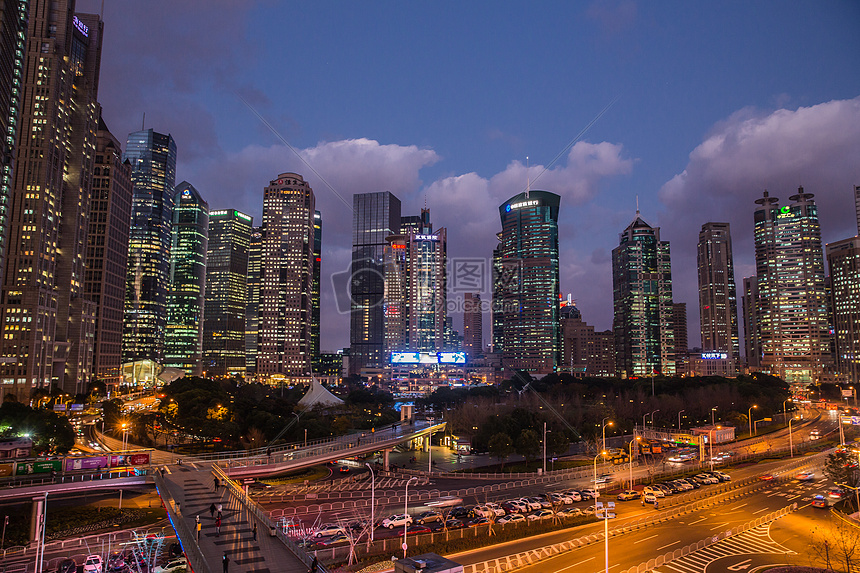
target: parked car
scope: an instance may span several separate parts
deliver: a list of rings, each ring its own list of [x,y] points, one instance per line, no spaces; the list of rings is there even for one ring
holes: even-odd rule
[[[349,541],[349,539],[346,535],[342,534],[337,534],[329,537],[324,538],[316,539],[312,547],[315,548],[321,548],[330,547],[339,544],[344,543]]]
[[[408,526],[405,531],[407,535],[413,535],[430,533],[432,532],[431,528],[426,525],[420,524]],[[400,529],[399,535],[404,535],[404,531]]]
[[[571,498],[573,502],[577,502],[582,501],[582,497],[579,491],[573,490],[567,490],[561,493]]]
[[[661,498],[665,497],[665,493],[662,489],[652,485],[648,485],[643,489],[643,493],[647,494],[651,494],[657,497],[657,498]]]
[[[665,484],[661,483],[656,483],[658,484],[654,484],[654,486],[664,492],[665,496],[669,496],[676,492],[669,486]]]
[[[824,496],[819,494],[814,497],[811,503],[812,507],[824,508],[828,508],[828,499]]]
[[[390,529],[394,529],[396,527],[402,527],[405,525],[410,525],[414,522],[411,516],[407,514],[394,514],[382,520],[381,525],[386,528]]]
[[[598,493],[594,489],[590,488],[580,489],[580,494],[583,500],[594,499],[598,497]]]
[[[442,522],[443,518],[441,514],[435,511],[426,511],[417,515],[414,519],[414,523],[419,524],[426,524],[434,522]]]
[[[683,484],[687,484],[692,489],[698,489],[702,486],[697,481],[690,478],[679,478],[677,481],[681,482]]]
[[[459,519],[462,518],[467,518],[472,516],[472,511],[464,506],[455,506],[451,511],[449,515],[450,517]]]
[[[550,498],[553,502],[557,504],[559,503],[567,505],[574,503],[574,499],[570,496],[564,493],[556,492],[552,492],[554,493],[549,494]]]
[[[812,471],[806,470],[808,471],[803,471],[797,474],[796,479],[800,481],[813,481],[815,478],[815,473]]]
[[[516,522],[526,521],[526,518],[521,514],[517,513],[517,514],[508,515],[500,518],[497,523],[501,524],[505,524],[509,523]]]
[[[177,558],[169,560],[167,563],[162,566],[158,566],[153,569],[153,573],[177,573],[180,571],[185,571],[187,567],[186,557],[182,556]]]
[[[541,502],[535,498],[531,498],[523,497],[519,501],[523,504],[530,510],[537,510],[542,508]]]
[[[551,510],[547,509],[542,509],[531,514],[526,517],[530,521],[539,521],[547,519],[553,519],[554,514]]]
[[[489,502],[484,505],[489,509],[490,509],[494,512],[495,516],[499,517],[505,515],[506,512],[498,503]]]
[[[57,573],[76,573],[77,569],[77,565],[74,559],[68,558],[61,561],[57,569]]]
[[[645,503],[655,504],[658,498],[656,494],[652,491],[650,491],[648,492],[643,493],[642,498]]]
[[[105,569],[106,573],[127,573],[130,569],[130,568],[124,557],[121,553],[117,552],[110,554],[106,561]]]
[[[465,527],[464,522],[458,519],[448,519],[445,523],[445,527],[450,530],[457,529],[461,529]]]
[[[83,569],[84,573],[102,573],[103,569],[103,562],[101,556],[94,554],[95,555],[90,555],[86,558]]]
[[[714,484],[719,483],[720,479],[714,476],[704,473],[700,473],[693,477],[701,482],[699,483],[710,484]]]
[[[569,517],[575,517],[583,515],[583,511],[578,508],[566,508],[557,512],[557,515],[564,518]]]
[[[617,495],[617,499],[621,501],[625,501],[629,500],[638,499],[641,495],[639,491],[633,490],[627,490],[623,491]]]
[[[330,536],[344,533],[342,527],[336,524],[324,524],[319,526],[315,531],[314,529],[313,537],[317,538]]]
[[[492,522],[488,518],[484,517],[478,517],[474,518],[468,522],[468,526],[471,527],[490,524]],[[515,515],[517,514],[512,514]]]

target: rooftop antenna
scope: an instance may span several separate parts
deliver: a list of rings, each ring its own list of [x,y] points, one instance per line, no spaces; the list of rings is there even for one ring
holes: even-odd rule
[[[143,112],[143,114],[141,130],[142,132],[145,128],[145,112]]]
[[[100,20],[103,20],[104,14],[104,0],[102,0],[101,5],[100,16]]]
[[[528,200],[530,196],[530,184],[529,163],[529,158],[527,155],[526,159],[527,161],[527,187],[525,197]]]
[[[636,216],[639,217],[640,215],[639,202],[639,198],[637,193],[636,198]]]

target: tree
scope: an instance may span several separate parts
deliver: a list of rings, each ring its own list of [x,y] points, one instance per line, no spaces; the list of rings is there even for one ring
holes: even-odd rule
[[[844,450],[839,450],[827,456],[824,467],[824,473],[833,483],[854,488],[860,486],[860,474],[858,474],[857,461],[852,454]]]
[[[540,439],[535,431],[530,429],[527,429],[522,431],[516,441],[516,452],[526,459],[526,465],[527,469],[531,461],[540,453],[541,443]]]
[[[514,450],[510,436],[502,432],[500,432],[493,435],[488,442],[488,448],[492,456],[497,458],[500,462],[503,470],[506,458],[512,454]]]
[[[547,436],[547,451],[550,456],[556,457],[561,456],[566,454],[570,446],[570,442],[568,437],[563,430],[558,429],[548,433]]]

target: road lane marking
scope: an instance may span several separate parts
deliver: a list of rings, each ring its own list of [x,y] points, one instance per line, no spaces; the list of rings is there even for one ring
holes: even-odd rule
[[[745,503],[738,506],[730,508],[727,509],[730,511],[731,511],[739,509],[748,505],[748,503]]]
[[[766,508],[763,508],[754,512],[752,512],[752,514],[756,514],[760,513],[764,511],[766,511],[770,508],[764,507]]]
[[[563,568],[558,570],[558,572],[573,568],[592,560],[596,558],[593,557],[577,563]]]
[[[656,534],[649,537],[641,539],[637,541],[634,541],[634,545],[635,544],[646,541],[650,539],[658,537],[658,535]]]
[[[656,551],[660,551],[661,550],[669,547],[676,544],[680,543],[680,540],[674,542],[663,546],[656,549]]]
[[[693,525],[700,522],[705,520],[707,519],[706,517],[702,517],[702,518],[696,521],[688,523],[690,524],[688,525]]]
[[[724,524],[720,524],[715,527],[711,528],[712,532],[714,530],[723,528],[725,526],[729,524],[727,523],[722,523]]]
[[[797,495],[793,495],[795,496],[788,497],[789,502],[790,501],[799,497],[801,497],[801,495],[799,494]]]

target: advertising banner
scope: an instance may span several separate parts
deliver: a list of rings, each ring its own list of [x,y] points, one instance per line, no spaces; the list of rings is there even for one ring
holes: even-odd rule
[[[20,462],[16,463],[15,471],[15,475],[29,475],[34,474],[49,473],[53,471],[61,471],[62,467],[62,460],[41,460],[29,462]]]
[[[128,466],[133,466],[146,465],[149,463],[150,455],[149,451],[144,453],[124,454],[110,456],[110,468]]]
[[[0,464],[0,477],[4,477],[13,476],[14,468],[13,464]]]
[[[91,456],[93,457],[71,458],[66,458],[65,463],[65,471],[96,470],[106,468],[108,465],[108,460],[107,456]]]

